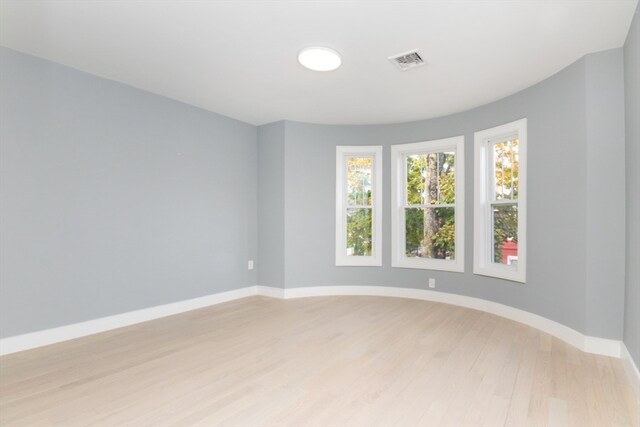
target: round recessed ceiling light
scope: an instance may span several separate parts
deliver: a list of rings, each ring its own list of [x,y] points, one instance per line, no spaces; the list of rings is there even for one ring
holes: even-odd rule
[[[337,69],[341,64],[341,59],[339,54],[335,51],[331,49],[323,47],[308,47],[300,51],[298,55],[298,60],[300,64],[309,69],[316,71],[329,71]]]

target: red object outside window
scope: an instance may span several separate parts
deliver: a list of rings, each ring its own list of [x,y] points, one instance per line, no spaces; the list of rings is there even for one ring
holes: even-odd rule
[[[518,244],[514,242],[510,241],[505,241],[502,245],[502,264],[509,264],[509,257],[517,257],[518,253]]]

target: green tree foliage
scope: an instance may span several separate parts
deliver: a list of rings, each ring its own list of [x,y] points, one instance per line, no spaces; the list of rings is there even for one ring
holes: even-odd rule
[[[455,156],[451,151],[407,156],[406,161],[406,206],[405,210],[406,230],[406,256],[441,259],[453,259],[455,255],[455,208],[438,206],[455,204]],[[510,241],[517,243],[518,239],[517,230],[518,212],[516,203],[518,194],[518,139],[494,145],[495,200],[513,200],[515,204],[495,205],[493,210],[494,238],[494,262],[501,262],[503,242]],[[372,246],[372,159],[368,157],[352,157],[347,160],[348,201],[347,218],[347,247],[353,256],[371,256]]]
[[[455,196],[454,153],[431,153],[423,155],[407,156],[407,204],[415,206],[406,208],[405,212],[406,226],[406,256],[413,256],[442,259],[453,259],[455,252],[455,209],[451,207],[435,207],[440,204],[455,204]]]
[[[372,157],[350,157],[347,161],[347,202],[350,207],[347,211],[347,247],[352,256],[371,256],[372,250]]]
[[[517,205],[510,205],[497,205],[493,207],[494,241],[494,262],[498,263],[502,263],[502,248],[504,243],[510,241],[517,243],[518,239],[517,229],[518,227],[518,214]]]
[[[358,256],[370,256],[372,253],[372,208],[359,208],[355,209],[347,209],[347,248],[351,249],[352,251],[351,255]]]
[[[494,262],[498,263],[502,263],[502,248],[504,243],[510,241],[516,243],[518,242],[518,211],[517,204],[519,185],[519,158],[518,154],[519,146],[518,138],[500,143],[494,144],[495,196],[495,200],[510,200],[515,203],[511,204],[493,205],[494,258]]]

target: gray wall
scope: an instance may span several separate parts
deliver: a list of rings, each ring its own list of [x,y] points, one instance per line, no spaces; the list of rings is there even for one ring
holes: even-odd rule
[[[284,132],[285,126],[284,122],[278,122],[258,127],[259,144],[258,149],[259,166],[258,171],[258,195],[259,215],[258,240],[259,244],[258,257],[259,284],[264,286],[283,287],[285,262],[284,253],[285,220],[284,201],[285,184],[284,175]]]
[[[587,175],[587,220],[586,235],[587,239],[586,278],[587,291],[585,333],[592,336],[622,339],[623,324],[625,268],[624,244],[625,238],[625,211],[621,208],[625,198],[625,169],[624,164],[625,144],[624,85],[623,49],[616,49],[585,56],[586,83]],[[618,205],[618,209],[610,208]]]
[[[336,285],[372,285],[425,288],[428,277],[436,278],[437,290],[488,299],[541,315],[585,333],[616,339],[622,338],[622,321],[624,278],[620,271],[624,225],[621,215],[614,216],[613,237],[606,232],[587,232],[593,223],[608,214],[608,207],[603,203],[599,192],[601,169],[587,170],[596,153],[612,147],[602,160],[604,169],[619,168],[620,154],[624,149],[624,137],[620,131],[623,95],[621,49],[589,55],[548,79],[518,94],[471,111],[436,119],[392,125],[368,126],[336,126],[285,122],[285,220],[284,257],[286,261],[284,287]],[[466,187],[465,214],[466,218],[465,273],[460,273],[394,268],[390,267],[390,145],[456,136],[465,135]],[[528,255],[528,276],[526,285],[472,274],[473,210],[473,132],[518,119],[528,117],[529,146]],[[334,257],[335,145],[384,145],[384,175],[383,267],[336,267]],[[617,259],[609,266],[609,254],[588,269],[588,259],[601,244],[614,240],[618,246]],[[613,187],[613,197],[619,204],[624,197],[624,172],[614,172],[605,182]],[[598,120],[587,126],[587,118],[603,110],[607,120]],[[608,278],[605,282],[588,281],[587,272]]]
[[[640,18],[637,9],[624,48],[626,136],[626,224],[627,228],[626,251],[626,289],[624,327],[624,341],[635,362],[636,366],[640,366]]]
[[[257,257],[257,131],[255,127],[149,93],[10,50],[0,48],[1,229],[0,248],[0,337],[5,337],[256,284],[257,271],[247,271],[247,260]]]

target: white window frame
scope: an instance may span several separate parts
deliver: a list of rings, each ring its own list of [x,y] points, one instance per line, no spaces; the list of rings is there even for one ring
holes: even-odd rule
[[[336,146],[336,237],[335,258],[336,266],[382,266],[382,184],[382,166],[383,146]],[[347,167],[346,158],[351,157],[365,157],[369,156],[373,157],[372,167],[372,251],[370,256],[347,256],[346,229],[347,224],[346,213],[348,207],[347,200]]]
[[[526,257],[527,180],[527,118],[492,128],[476,132],[474,140],[475,152],[474,160],[475,164],[474,227],[474,273],[524,283],[526,282]],[[493,231],[491,206],[495,189],[493,183],[493,144],[510,139],[515,137],[519,138],[519,166],[518,177],[519,185],[517,202],[518,206],[518,253],[516,266],[500,264],[493,262]]]
[[[391,167],[392,181],[392,267],[439,270],[458,272],[464,272],[464,168],[464,135],[449,138],[422,142],[392,145],[391,150],[392,163]],[[455,151],[455,202],[453,206],[455,210],[455,260],[448,260],[405,257],[405,239],[406,159],[408,155],[433,153],[445,151]]]

